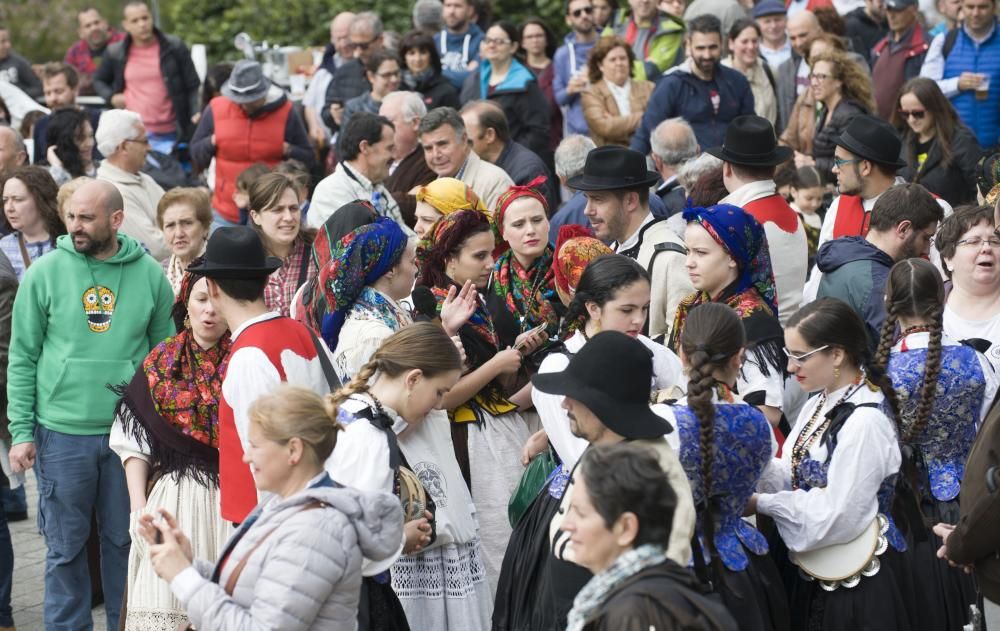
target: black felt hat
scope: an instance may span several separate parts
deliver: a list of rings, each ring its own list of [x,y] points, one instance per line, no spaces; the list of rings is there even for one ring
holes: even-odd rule
[[[836,145],[842,147],[858,157],[883,166],[899,168],[906,166],[906,162],[900,159],[901,145],[901,140],[895,129],[887,122],[870,115],[858,115],[852,119],[836,141]]]
[[[583,173],[568,179],[567,187],[582,191],[622,190],[650,187],[661,179],[658,174],[647,169],[645,156],[637,152],[620,146],[607,145],[591,150],[587,156]]]
[[[266,256],[263,244],[257,232],[252,228],[244,226],[218,228],[214,231],[208,241],[205,253],[201,263],[190,266],[186,269],[193,273],[211,278],[244,279],[267,277],[281,266],[281,261],[275,257]]]
[[[754,115],[743,115],[732,120],[727,128],[724,144],[720,147],[709,148],[706,152],[726,162],[733,164],[748,166],[776,166],[785,162],[793,157],[793,151],[790,147],[779,146],[773,125],[765,118]]]

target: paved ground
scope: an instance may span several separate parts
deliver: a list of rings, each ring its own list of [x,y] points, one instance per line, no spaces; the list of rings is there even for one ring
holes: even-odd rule
[[[15,559],[12,598],[13,617],[18,631],[40,631],[44,630],[42,607],[44,592],[44,581],[45,547],[43,539],[37,530],[36,518],[37,512],[37,491],[33,474],[28,473],[27,496],[29,508],[29,520],[9,524],[13,541]],[[95,631],[103,631],[106,623],[104,610],[103,606],[93,610],[94,625]]]

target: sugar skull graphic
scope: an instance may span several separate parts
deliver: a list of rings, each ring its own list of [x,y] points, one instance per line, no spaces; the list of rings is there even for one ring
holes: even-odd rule
[[[83,305],[87,318],[88,325],[91,331],[97,333],[103,333],[110,329],[112,317],[115,307],[116,298],[111,290],[103,286],[89,287],[83,295]]]

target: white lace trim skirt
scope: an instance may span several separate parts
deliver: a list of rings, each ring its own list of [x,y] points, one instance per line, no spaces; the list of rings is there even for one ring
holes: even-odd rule
[[[130,514],[130,530],[132,542],[128,565],[126,631],[175,631],[181,623],[187,621],[187,615],[170,590],[168,583],[157,576],[150,561],[147,542],[138,534],[136,527],[139,517],[145,513],[158,516],[157,509],[164,508],[174,515],[180,528],[190,538],[195,558],[216,560],[232,532],[232,526],[221,519],[219,492],[217,488],[208,489],[187,477],[179,478],[173,474],[161,478],[152,489],[145,509]]]
[[[512,532],[507,513],[508,502],[519,482],[524,470],[520,458],[522,448],[527,441],[540,427],[537,415],[533,414],[523,417],[518,412],[510,412],[497,417],[483,411],[483,423],[470,424],[468,435],[468,447],[471,477],[471,492],[480,528],[479,533],[482,544],[483,559],[491,594],[495,595],[503,558]]]
[[[491,625],[493,600],[487,582],[480,552],[480,541],[476,540],[462,544],[448,544],[431,549],[418,555],[403,555],[392,567],[391,572],[393,589],[400,601],[411,629],[432,629],[440,631],[487,631]]]

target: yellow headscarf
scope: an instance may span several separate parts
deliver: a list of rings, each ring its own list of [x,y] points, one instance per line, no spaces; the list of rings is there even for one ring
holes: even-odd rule
[[[488,209],[473,190],[460,180],[453,178],[439,178],[424,186],[418,187],[414,193],[417,201],[421,201],[430,205],[443,215],[446,216],[461,210],[477,210],[489,214]]]

